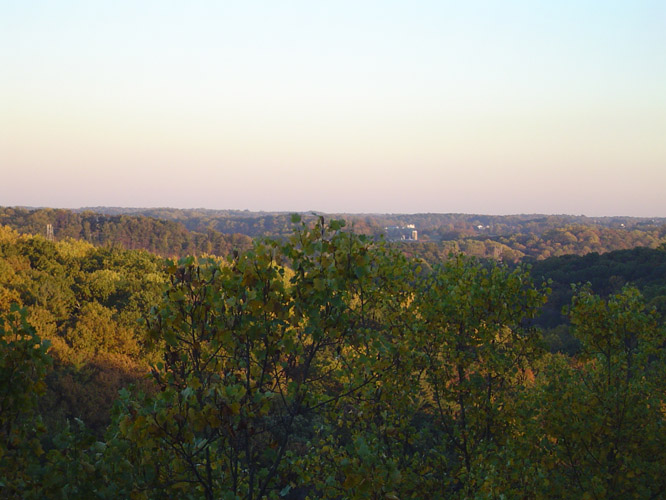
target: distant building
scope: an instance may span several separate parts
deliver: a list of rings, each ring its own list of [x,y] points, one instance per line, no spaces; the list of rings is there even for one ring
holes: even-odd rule
[[[390,226],[384,228],[386,237],[390,241],[418,241],[418,232],[415,228],[415,224],[409,224],[404,226]]]

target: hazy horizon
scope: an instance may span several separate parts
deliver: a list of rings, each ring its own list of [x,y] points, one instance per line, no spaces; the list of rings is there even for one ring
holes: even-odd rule
[[[666,57],[666,3],[657,1],[566,2],[348,2],[195,2],[4,2],[0,0],[0,60],[4,75],[0,82],[0,205],[74,208],[99,206],[199,208],[279,212],[368,213],[564,214],[568,215],[666,217]]]
[[[151,206],[48,206],[22,205],[12,205],[4,206],[0,205],[0,208],[17,208],[31,210],[54,209],[52,210],[93,211],[100,209],[108,211],[121,210],[131,213],[155,210],[169,210],[227,212],[247,212],[251,214],[294,214],[367,216],[406,215],[457,215],[491,217],[532,216],[540,217],[545,216],[579,217],[596,218],[626,218],[649,219],[666,219],[666,216],[650,215],[636,215],[616,214],[594,215],[579,213],[549,213],[527,212],[505,213],[465,212],[371,212],[325,211],[313,209],[283,210],[253,210],[241,208],[210,208],[201,206],[197,207]]]

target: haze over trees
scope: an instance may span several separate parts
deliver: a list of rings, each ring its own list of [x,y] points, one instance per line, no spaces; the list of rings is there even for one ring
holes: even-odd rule
[[[554,216],[532,215],[494,216],[457,214],[367,214],[363,215],[344,215],[350,229],[356,233],[378,238],[386,233],[386,227],[413,224],[418,231],[419,240],[410,242],[401,248],[408,255],[421,257],[431,264],[445,260],[451,252],[516,263],[525,258],[541,259],[564,255],[583,255],[593,252],[601,253],[641,246],[655,248],[666,241],[666,219],[653,219],[622,217],[590,218],[582,216]],[[234,249],[247,250],[251,245],[251,238],[264,237],[287,238],[293,230],[289,214],[240,211],[222,211],[198,209],[136,209],[99,207],[75,211],[59,209],[31,209],[0,207],[0,224],[8,225],[22,233],[43,234],[47,224],[52,224],[57,240],[69,237],[83,239],[97,245],[120,245],[128,249],[143,249],[165,256],[176,257],[201,254],[227,255]],[[314,223],[319,215],[302,214],[303,220]]]

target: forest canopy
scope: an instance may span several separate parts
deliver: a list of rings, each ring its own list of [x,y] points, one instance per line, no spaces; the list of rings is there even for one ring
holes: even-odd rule
[[[68,239],[55,242],[0,227],[0,484],[7,498],[586,498],[656,498],[666,495],[664,321],[636,288],[616,279],[600,296],[589,284],[573,287],[566,311],[569,333],[579,343],[574,355],[547,351],[536,321],[552,292],[547,270],[454,254],[437,263],[410,257],[398,246],[350,231],[344,221],[294,218],[290,237],[254,240],[250,249],[233,251],[227,258],[205,256],[166,260],[147,252]],[[662,250],[623,255],[624,262],[658,258]],[[643,286],[641,270],[627,280]]]
[[[566,255],[581,255],[642,247],[655,248],[666,242],[666,219],[619,217],[604,217],[524,215],[495,216],[458,214],[350,214],[344,215],[349,231],[374,238],[387,237],[389,227],[414,226],[419,239],[399,243],[401,250],[410,256],[418,256],[432,264],[446,259],[451,252],[515,263],[527,258],[537,260]],[[0,223],[26,234],[45,234],[47,224],[52,226],[56,240],[69,238],[83,239],[97,245],[120,245],[127,249],[142,249],[168,257],[207,254],[225,256],[235,249],[248,250],[254,237],[287,238],[293,230],[289,214],[241,211],[221,211],[197,209],[137,209],[98,207],[78,210],[6,208],[0,208]],[[300,215],[308,224],[314,224],[320,215],[308,213]]]

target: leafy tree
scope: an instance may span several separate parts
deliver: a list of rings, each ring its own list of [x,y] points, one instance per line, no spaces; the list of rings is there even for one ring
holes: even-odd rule
[[[527,325],[526,320],[533,317],[546,298],[547,287],[535,288],[525,271],[494,264],[486,265],[459,256],[433,272],[426,281],[423,291],[418,295],[420,326],[413,336],[414,351],[419,357],[420,370],[416,386],[420,388],[423,400],[421,411],[431,415],[435,432],[430,431],[431,446],[430,467],[439,471],[440,488],[445,496],[457,495],[467,498],[474,495],[483,488],[485,469],[495,461],[515,422],[511,403],[520,394],[530,373],[530,366],[539,352],[539,334]]]
[[[149,491],[186,490],[206,498],[264,498],[286,494],[299,479],[290,461],[298,444],[294,442],[296,428],[328,406],[334,404],[378,380],[380,367],[368,363],[369,356],[375,356],[379,296],[383,294],[378,269],[390,261],[381,250],[375,250],[370,242],[341,230],[344,224],[333,220],[327,227],[321,219],[311,230],[304,227],[283,245],[275,241],[257,243],[252,251],[238,256],[226,265],[189,259],[171,267],[171,285],[166,301],[150,321],[154,341],[166,344],[164,362],[155,367],[154,377],[161,390],[155,397],[142,402],[124,398],[126,413],[118,419],[119,433],[132,444],[133,461],[140,466],[141,481]],[[293,272],[284,269],[287,261]]]
[[[665,401],[663,331],[654,314],[646,309],[639,293],[634,288],[626,288],[606,300],[594,295],[587,286],[576,291],[570,311],[574,335],[580,340],[582,347],[577,361],[571,362],[560,356],[553,357],[543,375],[543,381],[531,397],[534,420],[525,418],[524,423],[535,422],[536,426],[525,433],[536,438],[532,446],[540,452],[541,469],[534,476],[541,496],[553,498],[571,497],[584,498],[662,498],[666,492],[665,468],[666,454],[664,405]]]
[[[44,453],[39,437],[45,430],[36,411],[38,397],[44,393],[46,388],[44,378],[50,364],[50,359],[46,352],[49,345],[40,339],[28,322],[26,311],[15,306],[9,312],[0,317],[0,489],[4,498],[23,498],[23,493],[34,487],[36,479],[31,471],[38,467],[38,457]]]
[[[84,305],[78,315],[76,323],[72,329],[67,332],[66,338],[76,353],[79,362],[91,359],[97,354],[102,352],[123,354],[136,356],[140,349],[131,331],[119,325],[113,318],[113,312],[96,302],[91,302]]]

